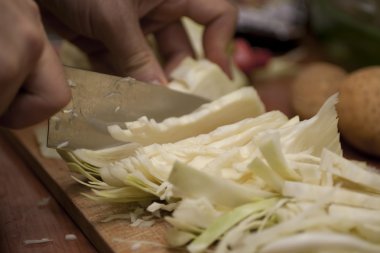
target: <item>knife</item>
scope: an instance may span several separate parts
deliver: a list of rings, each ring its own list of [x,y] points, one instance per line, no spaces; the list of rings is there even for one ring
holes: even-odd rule
[[[50,118],[48,122],[48,126],[47,147],[66,150],[73,150],[83,148],[96,150],[120,145],[125,143],[113,139],[108,132],[107,126],[117,124],[125,127],[124,122],[134,121],[143,116],[146,116],[159,122],[169,117],[178,117],[193,111],[203,104],[210,101],[200,97],[175,91],[163,86],[148,84],[128,77],[124,78],[116,76],[98,73],[69,67],[65,67],[65,74],[72,92],[72,98],[69,104],[62,110]]]

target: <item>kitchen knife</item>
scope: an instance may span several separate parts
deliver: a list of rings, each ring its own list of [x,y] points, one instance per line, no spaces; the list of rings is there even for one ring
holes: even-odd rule
[[[49,119],[47,147],[69,150],[73,150],[81,148],[92,149],[100,149],[124,144],[112,138],[108,133],[107,126],[115,124],[125,127],[124,122],[130,121],[134,121],[143,116],[154,119],[159,122],[169,117],[180,116],[187,114],[193,111],[203,104],[208,102],[206,99],[196,96],[175,91],[162,86],[144,83],[131,78],[125,78],[67,67],[65,67],[65,74],[72,92],[72,100],[65,108]]]

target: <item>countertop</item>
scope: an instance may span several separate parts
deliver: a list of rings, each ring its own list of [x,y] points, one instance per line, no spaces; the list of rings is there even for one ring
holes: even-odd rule
[[[90,242],[86,238],[61,207],[34,174],[30,168],[7,142],[5,138],[0,133],[0,253],[52,253],[68,252],[73,253],[93,253],[97,252]],[[39,240],[46,237],[52,241],[39,244],[25,244],[25,240]],[[65,236],[71,234],[76,236],[76,240],[66,240]]]

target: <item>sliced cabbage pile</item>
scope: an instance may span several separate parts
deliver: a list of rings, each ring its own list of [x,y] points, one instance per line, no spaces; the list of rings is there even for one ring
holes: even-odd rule
[[[81,174],[84,178],[73,178],[92,189],[92,194],[84,194],[92,200],[119,203],[147,201],[151,204],[146,209],[153,213],[160,209],[170,211],[165,220],[173,226],[167,233],[168,244],[173,247],[185,247],[189,252],[290,253],[380,253],[380,173],[362,162],[348,160],[343,157],[339,137],[335,107],[337,96],[332,96],[314,117],[300,122],[299,117],[289,118],[279,111],[266,112],[262,102],[253,87],[243,87],[246,81],[240,72],[235,69],[233,82],[215,65],[204,59],[200,41],[201,27],[184,19],[196,52],[197,60],[186,58],[172,74],[173,82],[168,86],[179,91],[194,93],[214,100],[188,115],[159,122],[143,117],[133,122],[126,122],[125,127],[113,126],[109,128],[110,136],[127,144],[116,147],[100,150],[78,150],[68,153],[60,153],[72,170]]]
[[[317,115],[308,120],[300,121],[298,117],[288,118],[279,111],[265,112],[261,102],[253,88],[245,87],[214,101],[195,112],[180,118],[171,118],[159,123],[145,119],[127,123],[130,128],[125,140],[130,142],[122,146],[101,150],[79,150],[63,155],[71,169],[84,175],[85,179],[77,180],[91,188],[94,193],[85,195],[97,201],[126,203],[138,201],[150,201],[149,211],[160,209],[168,210],[169,204],[173,210],[165,219],[172,227],[167,236],[170,246],[184,247],[190,252],[252,252],[262,253],[291,252],[340,253],[361,252],[380,253],[380,175],[376,170],[361,162],[347,160],[343,157],[337,128],[336,95],[328,99]],[[234,118],[227,123],[219,121],[232,115]],[[229,112],[221,117],[214,117],[224,111]],[[240,99],[251,102],[239,104]],[[210,124],[206,129],[202,124]],[[154,140],[151,144],[148,137]]]

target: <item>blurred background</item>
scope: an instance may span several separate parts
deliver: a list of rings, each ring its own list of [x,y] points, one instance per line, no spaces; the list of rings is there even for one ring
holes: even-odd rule
[[[289,115],[299,115],[303,120],[315,115],[329,96],[339,93],[337,108],[341,138],[345,155],[358,159],[356,150],[378,158],[380,154],[380,131],[379,127],[380,120],[380,0],[235,0],[239,8],[239,18],[235,40],[234,60],[240,69],[249,77],[251,84],[255,86],[264,102],[268,105],[268,110],[280,110]]]
[[[380,1],[376,0],[258,0],[235,0],[239,8],[239,19],[236,38],[244,41],[239,43],[248,43],[256,52],[256,58],[260,58],[254,67],[245,65],[249,59],[237,59],[239,65],[249,74],[256,68],[261,68],[270,63],[271,58],[293,52],[299,53],[289,59],[290,63],[295,60],[310,59],[321,59],[341,66],[350,71],[367,66],[380,64]],[[282,68],[289,67],[283,61]]]
[[[348,71],[352,71],[362,67],[380,64],[380,0],[230,0],[235,2],[239,9],[239,16],[235,38],[234,52],[233,56],[236,63],[247,76],[254,80],[260,80],[275,77],[293,75],[296,71],[299,63],[321,60],[337,64]],[[73,46],[63,42],[50,31],[50,39],[55,42],[66,65],[90,68],[90,62]]]

